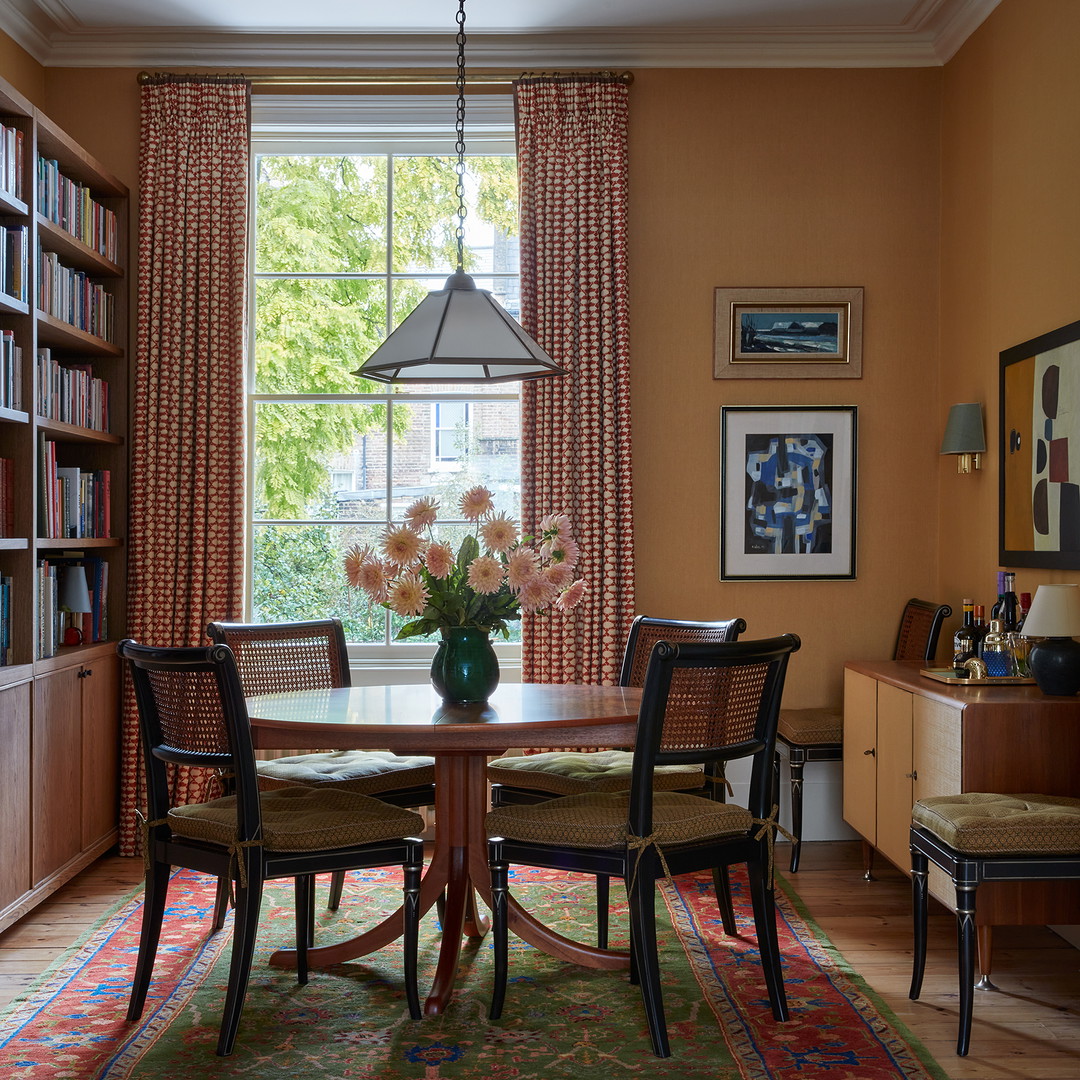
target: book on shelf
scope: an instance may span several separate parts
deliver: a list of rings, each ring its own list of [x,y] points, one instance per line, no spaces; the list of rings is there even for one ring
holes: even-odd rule
[[[22,348],[17,344],[14,332],[8,329],[0,329],[0,407],[18,410],[22,410]]]
[[[116,262],[119,242],[118,220],[115,213],[94,199],[89,187],[63,175],[58,161],[39,157],[37,174],[38,210],[45,217],[112,262]]]
[[[0,226],[0,288],[7,295],[25,303],[27,299],[29,275],[28,248],[28,228],[24,226]]]
[[[13,579],[9,576],[1,576],[0,581],[0,666],[10,666],[12,659],[11,610],[12,606],[11,599],[13,584]]]
[[[61,364],[53,358],[48,348],[37,350],[35,395],[38,416],[98,431],[108,432],[110,428],[109,388],[107,382],[93,375],[92,365],[88,363]]]
[[[38,264],[39,268],[37,306],[43,312],[110,343],[115,339],[115,303],[112,294],[85,272],[64,265],[55,252],[39,249]]]
[[[25,137],[23,131],[15,126],[0,124],[0,187],[10,195],[20,200],[24,200],[24,191],[23,178],[25,174]]]
[[[101,557],[78,551],[69,551],[39,561],[39,595],[42,599],[40,633],[41,648],[52,648],[54,652],[38,654],[41,659],[54,654],[56,647],[63,643],[67,629],[78,630],[83,644],[107,640],[108,627],[107,610],[108,562]],[[90,603],[88,612],[62,610],[62,576],[72,567],[81,567],[85,575]]]
[[[111,536],[110,487],[111,479],[110,470],[82,470],[78,467],[58,466],[55,441],[44,438],[43,432],[40,443],[39,494],[39,536],[48,539],[85,538],[102,538]]]
[[[10,538],[14,536],[14,460],[9,458],[0,458],[0,538]]]

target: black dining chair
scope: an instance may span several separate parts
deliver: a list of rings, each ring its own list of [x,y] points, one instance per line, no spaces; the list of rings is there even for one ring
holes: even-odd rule
[[[341,620],[334,618],[288,622],[258,623],[210,622],[206,632],[212,642],[228,645],[233,653],[245,697],[292,691],[347,687],[351,681],[346,641]],[[329,751],[280,756],[255,762],[261,790],[298,785],[324,787],[371,796],[395,805],[413,808],[434,804],[434,757],[424,756],[400,756],[387,751],[365,750]],[[333,874],[327,906],[336,911],[342,896],[345,876],[342,872]]]
[[[773,785],[773,757],[777,719],[789,657],[801,646],[798,637],[790,634],[768,640],[709,644],[657,643],[651,651],[640,709],[629,791],[573,795],[532,804],[503,806],[492,810],[486,818],[492,879],[493,940],[495,964],[491,1019],[501,1016],[508,974],[508,866],[518,864],[620,877],[626,882],[630,910],[631,976],[639,985],[655,1055],[670,1056],[661,986],[655,927],[655,882],[659,877],[746,863],[763,974],[773,1015],[778,1022],[788,1018],[776,929],[771,852],[776,810]],[[694,764],[704,766],[739,758],[752,760],[748,806],[680,792],[655,790],[655,769],[661,765]]]
[[[409,1016],[420,1019],[417,974],[420,876],[423,864],[422,818],[415,812],[355,793],[297,786],[269,791],[259,791],[248,715],[233,655],[226,645],[204,648],[150,648],[128,639],[118,644],[119,655],[129,663],[137,704],[147,786],[148,811],[142,827],[146,870],[142,930],[127,1018],[133,1022],[142,1014],[156,956],[172,867],[184,867],[231,880],[235,890],[235,917],[231,964],[217,1050],[224,1057],[232,1052],[241,1017],[252,961],[265,879],[295,878],[297,974],[300,984],[307,982],[307,952],[314,935],[314,876],[319,873],[401,864],[404,872],[404,984]],[[172,805],[167,766],[181,765],[226,771],[233,777],[235,794],[200,804]]]
[[[629,750],[564,748],[493,760],[488,767],[488,778],[492,785],[492,806],[534,803],[565,795],[626,790],[629,785],[633,755]],[[736,641],[747,625],[742,618],[705,622],[666,619],[640,615],[633,620],[624,651],[619,686],[643,687],[650,654],[657,641],[706,643]],[[724,773],[714,770],[708,774],[698,765],[657,766],[653,775],[657,790],[699,792],[706,787],[711,796],[722,801],[726,793]],[[606,875],[598,874],[596,880],[597,945],[603,949],[608,943],[610,883]],[[737,933],[726,868],[719,867],[716,876],[716,890],[724,932]]]
[[[843,711],[839,708],[781,709],[777,740],[787,748],[790,773],[791,835],[790,872],[797,872],[800,863],[803,826],[804,768],[810,762],[841,761],[843,757]],[[929,666],[933,664],[943,620],[953,612],[949,605],[910,598],[903,609],[892,659],[899,661],[920,661]],[[867,844],[865,875],[869,880],[872,855]],[[778,753],[775,763],[777,788],[779,792],[780,760]]]

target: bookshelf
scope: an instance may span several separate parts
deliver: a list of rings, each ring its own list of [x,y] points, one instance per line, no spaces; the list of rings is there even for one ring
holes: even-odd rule
[[[124,530],[127,514],[127,272],[128,191],[122,183],[12,87],[0,79],[0,817],[0,930],[9,925],[115,842],[118,807],[120,671],[114,643],[122,635],[126,581]],[[65,576],[76,571],[86,579],[85,601],[65,612]]]

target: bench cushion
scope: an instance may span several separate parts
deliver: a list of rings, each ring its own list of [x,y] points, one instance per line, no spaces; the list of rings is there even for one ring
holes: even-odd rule
[[[972,856],[1025,855],[1080,855],[1080,798],[1031,794],[965,793],[956,795],[932,797],[916,802],[912,814],[913,824],[926,828],[958,852]]]
[[[387,791],[418,787],[433,784],[435,779],[434,758],[419,756],[399,756],[389,752],[351,750],[294,755],[256,763],[262,790],[299,784],[318,787],[329,785],[341,790],[374,796]]]

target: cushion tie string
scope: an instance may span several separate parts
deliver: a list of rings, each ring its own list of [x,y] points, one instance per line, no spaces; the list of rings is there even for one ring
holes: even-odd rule
[[[148,820],[137,807],[134,812],[137,819],[142,845],[142,853],[144,873],[148,875],[151,869],[150,838],[150,830],[158,826],[168,824],[167,818]]]
[[[633,851],[643,851],[649,847],[653,847],[656,851],[661,863],[664,878],[670,883],[672,876],[663,851],[657,840],[657,833],[654,832],[645,837],[640,837],[628,832],[627,843],[627,849]],[[627,888],[628,893],[632,891],[637,875],[640,864],[640,859],[635,861],[634,870]]]
[[[726,775],[717,776],[710,773],[706,773],[706,783],[718,786],[723,786],[728,796],[733,799],[734,797],[734,791],[730,781]]]
[[[795,836],[777,821],[778,808],[777,804],[773,804],[769,817],[765,819],[752,818],[752,823],[762,826],[752,838],[756,841],[767,835],[768,859],[768,879],[770,888],[772,887],[774,878],[774,849],[775,835],[778,830],[790,843],[799,843]]]

